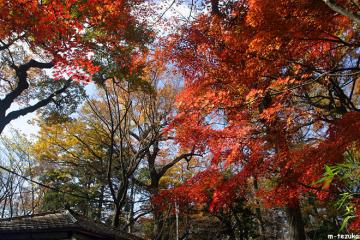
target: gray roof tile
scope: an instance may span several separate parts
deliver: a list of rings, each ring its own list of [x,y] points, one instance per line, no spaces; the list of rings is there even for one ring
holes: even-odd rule
[[[77,230],[84,232],[94,233],[95,234],[114,237],[116,239],[140,240],[142,239],[135,236],[122,231],[117,230],[110,227],[102,223],[93,221],[86,218],[70,211],[67,210],[65,211],[31,215],[4,219],[0,219],[0,233],[23,232],[41,231],[58,230],[66,230],[71,229],[76,231]]]

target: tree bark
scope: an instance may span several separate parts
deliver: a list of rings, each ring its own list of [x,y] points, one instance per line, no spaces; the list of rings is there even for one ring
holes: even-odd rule
[[[120,221],[121,207],[118,205],[120,204],[115,204],[114,209],[115,207],[114,211],[113,222],[113,227],[115,228],[119,227],[120,223]]]
[[[292,204],[287,206],[287,211],[289,226],[289,240],[305,240],[306,238],[304,226],[304,223],[302,217],[299,201],[297,200]]]
[[[123,183],[120,186],[117,193],[116,199],[114,199],[114,206],[115,204],[113,223],[113,227],[117,228],[120,224],[120,219],[121,211],[125,203],[128,188],[128,184],[127,179],[123,179]]]
[[[345,8],[339,5],[333,0],[323,0],[323,1],[329,8],[338,13],[342,15],[347,17],[353,21],[358,24],[360,24],[360,17],[357,15],[351,12]]]

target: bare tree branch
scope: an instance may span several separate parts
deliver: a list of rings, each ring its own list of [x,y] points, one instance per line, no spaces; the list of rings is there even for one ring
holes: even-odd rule
[[[334,11],[340,14],[349,18],[353,21],[358,24],[360,24],[360,17],[357,15],[351,12],[345,8],[337,4],[336,3],[334,0],[323,0],[324,3],[330,8]]]

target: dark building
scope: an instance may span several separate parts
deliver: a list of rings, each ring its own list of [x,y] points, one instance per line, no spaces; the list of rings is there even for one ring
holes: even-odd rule
[[[142,239],[133,235],[109,227],[104,224],[93,221],[66,210],[59,212],[40,214],[3,219],[0,219],[0,239],[5,240],[80,240],[142,240]]]

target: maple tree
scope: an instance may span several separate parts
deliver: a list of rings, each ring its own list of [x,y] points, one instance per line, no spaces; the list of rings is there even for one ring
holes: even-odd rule
[[[187,182],[183,187],[189,190],[189,201],[211,201],[212,210],[224,208],[244,194],[247,179],[254,178],[260,182],[270,179],[273,183],[271,188],[262,188],[257,193],[267,206],[287,206],[290,225],[290,235],[292,239],[304,239],[305,235],[300,206],[300,200],[308,193],[316,194],[320,199],[326,197],[330,193],[312,185],[322,174],[325,164],[332,164],[344,161],[344,154],[349,147],[359,142],[359,105],[357,77],[359,68],[358,35],[356,21],[344,14],[334,11],[329,5],[334,4],[351,13],[351,9],[357,7],[345,1],[339,4],[332,1],[260,1],[253,0],[231,2],[211,1],[211,13],[200,14],[191,24],[185,26],[166,43],[170,50],[167,56],[171,57],[185,79],[185,88],[177,99],[180,111],[174,123],[178,140],[184,147],[195,146],[200,150],[210,149],[213,155],[211,169],[198,176],[198,180]],[[230,178],[223,179],[221,171],[232,166],[238,166]],[[213,190],[211,194],[204,194],[209,187]]]
[[[37,177],[46,191],[25,187],[23,178],[12,178],[11,171],[1,179],[5,187],[1,194],[4,217],[8,211],[37,211],[64,208],[65,201],[84,214],[132,232],[141,218],[151,225],[148,235],[159,240],[182,236],[197,236],[191,229],[191,223],[202,225],[205,220],[207,229],[219,224],[219,235],[232,239],[267,238],[269,231],[271,236],[298,240],[317,236],[325,229],[330,232],[342,225],[341,230],[357,232],[360,228],[358,181],[358,162],[360,131],[360,107],[359,2],[347,0],[229,0],[191,1],[189,16],[174,22],[166,20],[158,36],[151,31],[146,18],[155,13],[152,1],[132,0],[12,0],[0,0],[0,134],[12,120],[34,111],[41,112],[40,132],[31,153],[37,160]],[[93,80],[101,93],[86,102],[76,114],[71,116],[86,97],[83,85]],[[18,162],[30,149],[22,150],[6,139],[9,149],[3,150],[8,156],[19,156],[8,162]],[[187,5],[185,1],[173,1],[158,18],[149,20],[157,25],[173,5]],[[17,198],[14,183],[20,186],[21,195]],[[286,222],[290,228],[285,231],[280,225]],[[31,207],[23,202],[31,197]],[[162,31],[173,31],[167,37]],[[330,210],[326,215],[318,209]],[[336,219],[325,222],[326,217]],[[184,86],[177,81],[184,79]]]
[[[120,64],[127,66],[132,65],[133,62],[126,59],[136,58],[142,50],[134,51],[135,47],[140,47],[147,41],[145,25],[132,16],[131,11],[141,1],[104,1],[94,0],[88,1],[68,0],[64,1],[60,0],[43,1],[33,0],[29,1],[17,0],[13,1],[3,0],[0,3],[0,30],[1,78],[1,91],[3,97],[0,101],[0,133],[11,120],[35,111],[51,103],[60,104],[62,100],[69,98],[69,93],[74,86],[74,81],[86,82],[91,81],[92,75],[99,70],[99,66],[95,66],[92,57],[99,48],[106,48],[108,52],[118,52],[122,51],[123,55],[119,55],[116,60]],[[46,95],[38,95],[38,101],[21,105],[24,98],[29,93],[42,91],[43,88]],[[49,79],[61,79],[57,84],[49,85]],[[10,108],[13,103],[20,105],[18,109]],[[128,47],[133,44],[133,48]]]

